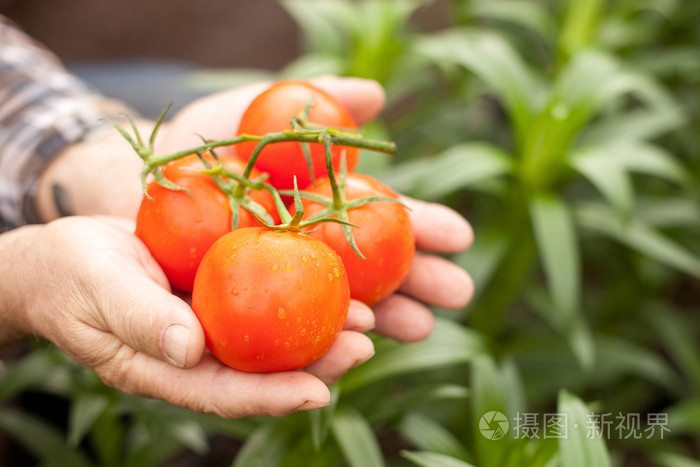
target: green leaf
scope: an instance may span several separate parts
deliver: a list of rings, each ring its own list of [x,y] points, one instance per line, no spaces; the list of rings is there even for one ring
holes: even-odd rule
[[[417,465],[423,467],[474,467],[473,465],[459,459],[442,454],[430,452],[405,451],[401,451],[401,456],[407,459]]]
[[[661,178],[685,187],[690,187],[694,182],[688,172],[678,160],[669,152],[659,146],[641,142],[624,141],[610,146],[610,153],[616,161],[617,161],[628,170],[638,173]]]
[[[107,396],[98,393],[88,392],[79,392],[74,397],[71,404],[68,420],[68,441],[71,445],[76,446],[80,443],[83,438],[92,428],[97,419],[106,409],[109,403]]]
[[[561,319],[560,324],[563,328],[567,328],[580,308],[580,261],[575,228],[572,215],[568,206],[560,199],[553,195],[543,195],[534,196],[530,203],[530,207],[535,237],[539,253],[546,275],[553,302],[560,314]]]
[[[668,362],[651,349],[643,347],[622,339],[598,339],[596,347],[597,354],[596,358],[597,366],[595,370],[596,376],[610,375],[616,377],[623,375],[634,375],[655,383],[671,392],[677,391],[683,386],[677,375],[673,370]]]
[[[592,416],[590,410],[578,398],[563,389],[559,394],[557,415],[562,415],[564,424],[562,426],[565,431],[560,433],[559,444],[559,457],[562,467],[611,467],[612,463],[603,438],[604,432],[598,433],[591,429]]]
[[[516,130],[521,136],[529,126],[535,107],[535,100],[539,96],[540,84],[532,71],[510,44],[497,35],[486,32],[466,29],[451,29],[447,31],[427,36],[416,41],[414,51],[439,64],[458,65],[472,72],[497,94],[504,104]]]
[[[461,145],[453,146],[431,159],[430,167],[418,180],[415,190],[416,196],[422,199],[438,199],[454,192],[484,181],[508,174],[512,171],[512,162],[507,153],[492,145],[483,143],[466,143]]]
[[[304,37],[304,47],[306,52],[329,54],[339,56],[345,53],[348,47],[347,41],[354,15],[354,11],[348,2],[340,0],[318,0],[314,1],[302,0],[282,0],[280,3],[300,27]]]
[[[563,24],[559,33],[559,46],[560,54],[565,58],[573,55],[580,50],[588,47],[593,44],[594,38],[604,5],[604,0],[568,0]]]
[[[499,229],[487,226],[482,226],[479,234],[475,236],[474,244],[467,250],[454,256],[453,261],[468,271],[474,282],[475,290],[474,301],[476,302],[481,293],[491,281],[494,274],[507,252],[510,238],[507,234]]]
[[[484,353],[485,345],[480,335],[450,320],[442,318],[436,318],[435,327],[431,335],[425,341],[409,344],[394,344],[386,351],[377,353],[371,360],[347,373],[340,382],[344,393],[384,380],[403,375],[421,372],[470,362],[476,356]]]
[[[345,459],[351,467],[381,467],[385,465],[379,444],[370,425],[364,417],[353,408],[346,406],[342,406],[337,409],[332,421],[332,432],[336,441],[343,452]]]
[[[665,196],[661,198],[652,197],[638,198],[637,203],[638,211],[638,215],[641,221],[653,227],[664,228],[668,227],[695,228],[700,227],[700,211],[696,202],[686,197],[677,197]]]
[[[310,79],[325,75],[335,75],[342,76],[345,71],[345,64],[341,58],[334,55],[319,53],[310,53],[301,56],[286,65],[278,74],[278,79]]]
[[[465,446],[445,427],[436,421],[423,414],[416,412],[409,412],[402,420],[398,427],[400,434],[414,446],[424,451],[429,451],[453,457],[465,461],[470,460],[470,456]]]
[[[679,107],[673,108],[651,109],[646,108],[636,109],[631,109],[602,116],[599,120],[591,122],[580,134],[577,139],[577,143],[583,146],[587,145],[600,144],[616,140],[641,140],[650,141],[680,127],[685,121],[684,115]]]
[[[4,372],[0,373],[0,402],[4,401],[17,394],[29,388],[42,387],[49,375],[56,372],[56,365],[50,358],[48,354],[42,351],[29,352],[31,353],[19,360],[6,364]]]
[[[399,192],[415,196],[416,187],[424,174],[428,171],[432,164],[432,158],[420,158],[422,159],[413,160],[390,166],[388,169],[377,174],[376,177],[391,188]]]
[[[577,221],[585,228],[616,240],[636,250],[646,256],[670,267],[700,278],[700,258],[692,252],[674,242],[638,219],[632,219],[628,222],[624,223],[612,212],[607,207],[597,204],[590,203],[577,208],[576,213]]]
[[[564,324],[559,308],[553,306],[551,299],[545,295],[545,293],[538,288],[532,288],[526,292],[526,298],[528,303],[534,311],[538,313],[555,329],[564,336],[580,367],[587,370],[592,369],[595,362],[595,343],[589,327],[581,313],[577,313],[570,322]]]
[[[535,2],[524,2],[520,0],[474,0],[465,4],[469,7],[469,15],[473,17],[494,20],[501,22],[514,24],[536,33],[547,42],[555,36],[557,27],[554,19],[552,15],[544,4]]]
[[[317,410],[308,411],[310,421],[312,440],[314,447],[318,450],[320,450],[328,435],[329,434],[334,413],[339,400],[340,393],[339,386],[330,386],[330,392],[331,396],[330,403],[326,406]]]
[[[416,197],[423,199],[438,199],[457,191],[494,178],[509,174],[512,170],[512,162],[508,154],[496,147],[485,143],[466,143],[450,147],[444,152],[429,158],[410,162],[396,166],[378,175],[379,178],[393,188],[404,192],[409,191]]]
[[[44,420],[24,412],[8,408],[0,408],[0,428],[19,442],[31,453],[42,461],[42,465],[52,467],[74,466],[79,467],[92,465],[83,453],[66,442],[61,431]]]
[[[618,212],[619,216],[623,219],[627,219],[631,216],[633,209],[634,195],[631,177],[622,165],[610,152],[610,148],[593,148],[574,154],[571,159],[571,165],[582,175],[591,182]]]
[[[668,416],[668,420],[669,424],[667,428],[675,435],[689,435],[696,438],[700,435],[700,397],[683,399],[666,409]]]
[[[654,330],[664,348],[676,365],[685,375],[691,384],[695,394],[700,394],[700,350],[696,342],[695,323],[691,320],[686,318],[682,313],[672,309],[668,303],[653,303],[645,313],[645,316]]]
[[[175,439],[198,455],[205,455],[209,450],[209,444],[207,435],[200,424],[196,420],[189,418],[182,418],[180,419],[172,420],[168,422],[166,431]]]
[[[283,459],[294,434],[281,420],[274,420],[259,427],[246,441],[238,453],[231,467],[273,467],[279,465]]]
[[[411,15],[426,0],[412,0],[390,1],[377,1],[349,2],[355,6],[357,14],[353,26],[353,38],[352,63],[347,75],[373,79],[381,83],[385,83],[393,73],[394,64],[403,54],[407,40],[404,38]]]
[[[431,402],[438,401],[449,401],[453,400],[464,401],[468,396],[469,391],[465,386],[454,384],[440,384],[431,383],[423,385],[413,385],[385,400],[370,413],[366,415],[372,424],[382,423],[401,415],[414,408],[423,406]]]
[[[515,413],[514,408],[509,406],[510,399],[505,395],[509,389],[506,385],[506,379],[495,361],[490,356],[483,356],[476,359],[472,365],[472,425],[474,433],[476,456],[481,467],[497,467],[502,465],[513,452],[518,443],[511,434],[509,421],[514,419]]]
[[[575,152],[570,156],[571,164],[574,168],[596,186],[599,190],[618,211],[623,219],[627,219],[631,215],[634,199],[632,183],[628,172],[634,172],[662,178],[692,190],[693,181],[690,175],[680,163],[675,160],[674,156],[661,148],[647,143],[629,140],[616,140],[605,144],[586,148]]]
[[[652,455],[652,459],[657,463],[662,467],[700,467],[700,461],[690,458],[680,454],[669,452],[657,452]]]

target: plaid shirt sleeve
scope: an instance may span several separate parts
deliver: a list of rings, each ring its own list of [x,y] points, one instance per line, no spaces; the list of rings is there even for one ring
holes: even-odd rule
[[[81,139],[93,129],[103,125],[101,117],[127,111],[133,113],[115,101],[105,98],[65,70],[57,57],[22,32],[9,20],[0,15],[0,233],[25,224],[40,222],[35,210],[34,195],[35,184],[46,165],[62,148]]]

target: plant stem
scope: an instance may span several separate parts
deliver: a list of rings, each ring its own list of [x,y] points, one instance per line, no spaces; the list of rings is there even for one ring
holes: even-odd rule
[[[272,144],[282,142],[293,142],[322,143],[326,133],[300,133],[288,130],[283,132],[273,133],[263,136],[250,135],[244,134],[234,138],[213,141],[200,146],[166,155],[152,156],[149,160],[151,167],[157,167],[194,153],[202,153],[214,148],[233,145],[248,141],[261,141],[266,138],[267,144]],[[334,144],[344,146],[349,146],[392,155],[396,153],[396,146],[393,142],[362,139],[354,136],[339,134],[334,134]]]

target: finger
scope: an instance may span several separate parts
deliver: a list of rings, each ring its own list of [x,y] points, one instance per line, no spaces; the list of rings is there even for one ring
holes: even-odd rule
[[[457,309],[465,307],[472,298],[474,291],[474,284],[468,273],[458,266],[443,258],[417,252],[415,256],[407,277],[400,287],[401,292],[423,302],[436,306],[449,309]]]
[[[357,78],[332,76],[328,75],[312,79],[311,83],[328,93],[346,107],[351,114],[358,125],[362,125],[371,121],[377,117],[384,107],[386,102],[386,95],[384,90],[377,81]]]
[[[147,277],[139,277],[132,273],[126,279],[139,279],[126,281],[123,275],[112,279],[99,292],[98,305],[101,312],[95,325],[96,329],[112,334],[125,344],[135,350],[182,368],[192,367],[200,360],[205,346],[203,330],[195,315],[186,303]]]
[[[245,110],[256,96],[269,87],[270,83],[266,82],[258,82],[253,84],[235,88],[210,95],[196,100],[180,111],[161,131],[160,145],[158,147],[158,152],[172,152],[200,145],[202,141],[198,135],[214,140],[229,138],[234,136],[239,126],[241,118]]]
[[[374,354],[374,347],[372,341],[365,335],[361,333],[352,331],[342,331],[333,345],[323,357],[312,364],[305,368],[305,371],[315,376],[328,385],[335,383],[343,375],[349,370],[369,360]]]
[[[374,306],[376,321],[375,332],[402,342],[416,342],[427,338],[433,330],[435,319],[433,314],[428,308],[412,299],[396,293]]]
[[[474,234],[471,225],[460,214],[446,206],[440,204],[421,201],[406,197],[401,197],[401,201],[408,206],[411,220],[416,240],[416,247],[422,249],[440,253],[452,253],[465,250],[473,243]]]
[[[156,398],[202,413],[211,413],[226,418],[237,418],[257,416],[281,416],[298,411],[323,407],[329,403],[330,395],[327,386],[317,378],[303,371],[294,371],[262,374],[240,372],[225,366],[210,354],[206,354],[195,368],[179,369],[143,354],[131,355],[126,351],[110,362],[95,369],[105,383],[124,392],[144,397]]]
[[[161,287],[167,291],[171,291],[170,283],[167,277],[150,253],[145,245],[138,240],[138,244],[133,245],[132,252],[138,263],[145,271],[147,275]],[[136,224],[136,220],[121,217],[109,216],[95,216],[94,218],[114,227],[118,228],[131,237],[135,230]],[[133,236],[131,239],[136,240]]]
[[[367,332],[373,329],[375,324],[375,318],[373,310],[363,303],[352,299],[344,327],[345,330],[349,330],[361,332]]]

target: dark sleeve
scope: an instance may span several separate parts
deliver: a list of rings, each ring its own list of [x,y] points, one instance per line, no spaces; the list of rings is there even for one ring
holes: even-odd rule
[[[56,56],[22,32],[9,20],[0,15],[0,233],[25,224],[38,222],[34,200],[35,183],[49,161],[66,146],[81,139],[94,128],[104,125],[102,117],[128,111],[122,104],[104,97],[66,70]]]

